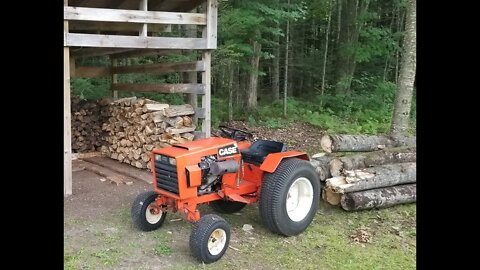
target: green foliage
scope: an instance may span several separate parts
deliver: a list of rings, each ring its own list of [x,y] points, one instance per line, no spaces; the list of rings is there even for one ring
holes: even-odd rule
[[[71,90],[73,94],[82,98],[83,99],[93,99],[93,100],[102,98],[102,97],[111,95],[109,87],[111,82],[110,78],[100,77],[102,78],[71,78]]]

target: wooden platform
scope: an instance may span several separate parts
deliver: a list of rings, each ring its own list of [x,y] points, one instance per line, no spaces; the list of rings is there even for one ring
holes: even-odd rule
[[[82,170],[83,169],[91,171],[99,175],[104,177],[108,180],[118,185],[123,184],[130,184],[134,180],[138,180],[143,181],[149,184],[153,184],[153,176],[150,172],[133,167],[124,163],[119,162],[106,157],[100,156],[92,157],[74,160],[73,165],[74,171]]]

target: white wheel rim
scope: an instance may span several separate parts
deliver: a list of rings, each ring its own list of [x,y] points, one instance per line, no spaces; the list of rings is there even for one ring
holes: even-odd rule
[[[302,220],[306,217],[310,210],[312,206],[313,198],[313,187],[309,180],[304,177],[300,177],[293,182],[288,191],[286,201],[286,210],[289,218],[293,221],[297,222]]]
[[[214,230],[210,236],[208,242],[208,250],[210,254],[215,256],[216,255],[220,254],[221,252],[224,248],[226,244],[226,232],[222,229],[218,229]]]
[[[147,207],[145,215],[147,222],[151,224],[155,224],[160,221],[161,218],[163,213],[162,210],[158,209],[158,208],[155,204],[157,203],[153,202]],[[155,213],[157,210],[157,208],[159,212],[156,215]]]

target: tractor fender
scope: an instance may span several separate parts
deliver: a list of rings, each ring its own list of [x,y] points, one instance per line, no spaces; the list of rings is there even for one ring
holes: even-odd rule
[[[282,160],[287,158],[296,157],[305,160],[309,161],[309,158],[307,154],[303,152],[295,151],[286,151],[284,152],[280,152],[268,154],[266,158],[263,162],[260,167],[260,170],[271,173],[273,173],[276,169]]]

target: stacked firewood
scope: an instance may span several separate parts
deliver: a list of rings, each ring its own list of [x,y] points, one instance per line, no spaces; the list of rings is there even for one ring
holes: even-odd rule
[[[147,99],[133,97],[120,99],[112,102],[108,105],[109,118],[101,127],[107,134],[105,138],[109,145],[101,148],[103,154],[124,163],[130,164],[138,168],[146,168],[150,169],[151,149],[167,147],[175,144],[188,142],[193,140],[194,136],[193,132],[196,128],[191,118],[195,111],[191,105],[170,105]]]
[[[80,99],[79,97],[73,96],[71,101],[72,141],[72,151],[75,153],[90,152],[99,151],[101,146],[106,144],[103,133],[101,128],[102,124],[105,120],[104,116],[102,113],[105,104],[101,102]]]
[[[325,152],[313,156],[311,162],[323,183],[322,198],[332,205],[340,205],[346,211],[385,207],[416,201],[416,156],[415,137],[410,137],[394,140],[386,136],[346,135],[324,135],[321,140],[321,146]],[[363,152],[341,156],[340,152]]]

